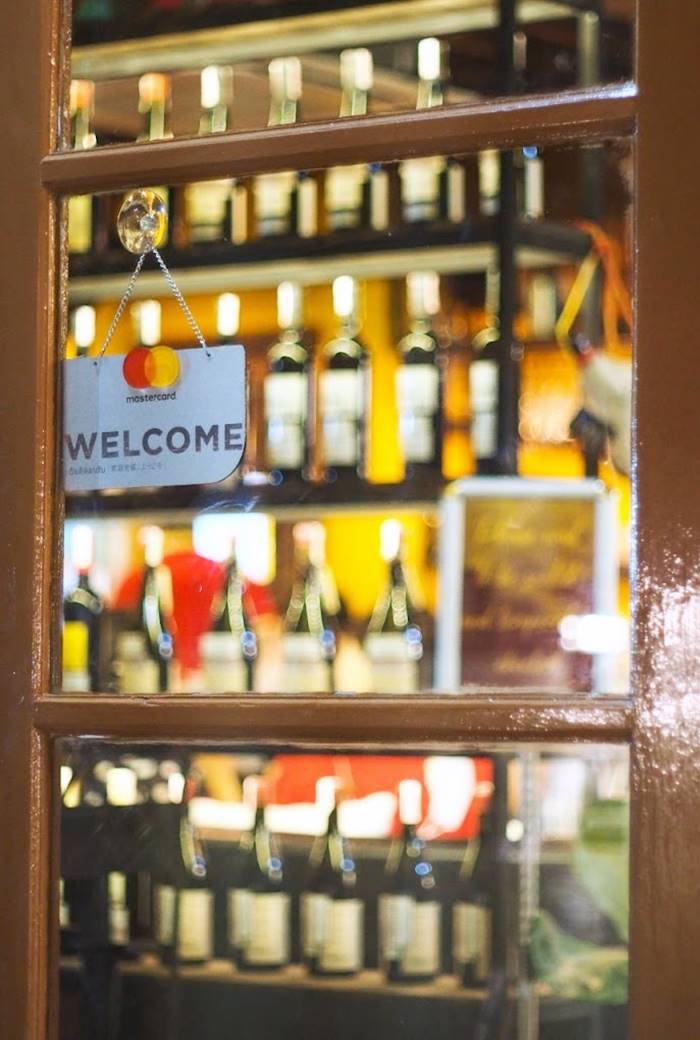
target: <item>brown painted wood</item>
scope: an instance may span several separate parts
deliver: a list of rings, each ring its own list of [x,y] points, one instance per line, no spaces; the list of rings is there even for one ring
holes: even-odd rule
[[[49,741],[32,727],[32,697],[48,684],[48,637],[51,615],[49,591],[53,572],[52,520],[54,459],[53,326],[57,295],[54,275],[53,204],[40,185],[40,159],[55,144],[52,126],[58,72],[49,55],[58,53],[58,4],[51,0],[28,0],[5,8],[0,43],[0,132],[4,161],[0,195],[0,446],[0,587],[3,591],[0,633],[0,830],[2,837],[0,901],[0,1030],[3,1040],[42,1040],[46,1036],[49,932],[50,768]]]
[[[90,151],[57,153],[46,157],[42,164],[42,181],[52,192],[75,194],[124,190],[152,183],[182,184],[207,177],[242,176],[275,170],[324,168],[357,162],[391,161],[417,155],[460,154],[484,148],[509,148],[533,143],[544,145],[592,141],[630,134],[634,128],[637,90],[632,83],[599,88],[517,98],[509,98],[400,114],[349,118],[321,124],[306,124],[145,144],[109,146]]]
[[[359,748],[427,748],[439,745],[456,749],[496,741],[526,741],[627,742],[630,733],[631,713],[628,701],[613,699],[556,699],[523,695],[514,699],[512,693],[487,697],[416,696],[406,700],[389,697],[255,696],[221,699],[199,697],[165,698],[82,697],[78,696],[45,697],[36,703],[36,726],[53,736],[68,736],[88,731],[92,736],[115,739],[238,741],[242,743],[293,744],[299,746],[338,746]]]
[[[635,691],[636,699],[632,768],[631,1036],[636,1040],[695,1040],[699,1033],[700,993],[697,978],[697,952],[700,947],[700,576],[700,454],[697,275],[699,222],[700,146],[697,124],[697,43],[700,38],[700,6],[693,0],[678,0],[671,18],[665,5],[640,2],[638,56],[640,103],[637,167],[637,395],[636,538],[637,542]]]

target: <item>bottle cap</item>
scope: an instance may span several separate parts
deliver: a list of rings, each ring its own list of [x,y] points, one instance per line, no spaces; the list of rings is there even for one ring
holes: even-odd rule
[[[106,794],[108,804],[116,806],[130,806],[137,803],[137,777],[132,769],[125,767],[112,767],[106,774]]]
[[[157,103],[168,101],[170,96],[171,80],[170,76],[160,73],[148,73],[141,76],[138,83],[139,103],[139,112],[143,113],[148,111],[151,106]]]
[[[70,553],[71,562],[79,573],[86,573],[93,564],[94,554],[94,536],[92,528],[86,524],[77,524],[73,529],[71,534]]]
[[[390,562],[398,557],[400,553],[403,531],[400,521],[394,519],[390,519],[383,522],[380,529],[380,553],[383,561]]]
[[[140,343],[145,346],[154,346],[161,341],[161,305],[159,300],[143,300],[134,304],[131,309],[137,337]]]
[[[399,802],[399,813],[402,824],[415,825],[421,822],[423,817],[422,808],[422,785],[420,781],[407,779],[400,782],[398,786]]]
[[[430,317],[439,313],[440,309],[440,284],[439,275],[435,272],[427,271],[423,272],[412,272],[407,275],[407,304],[409,315],[415,319]]]
[[[302,321],[302,290],[298,283],[290,281],[284,281],[277,286],[277,317],[279,328],[283,330],[300,328]]]
[[[222,105],[229,105],[232,99],[232,69],[227,66],[219,66],[211,65],[202,69],[200,80],[200,96],[202,109],[210,110]]]
[[[268,66],[271,94],[277,100],[288,100],[297,101],[301,98],[302,90],[302,67],[299,58],[295,57],[273,59]]]
[[[348,319],[357,317],[359,299],[359,285],[353,277],[348,275],[343,275],[334,279],[332,289],[334,314],[341,319]]]
[[[231,293],[223,293],[217,297],[217,332],[220,337],[231,337],[236,335],[239,330],[240,316],[240,298],[237,294]]]
[[[144,548],[146,565],[150,567],[157,567],[162,563],[164,551],[164,534],[163,529],[155,525],[148,525],[140,529],[139,534],[139,539]]]
[[[73,333],[76,344],[79,350],[86,350],[91,346],[95,338],[96,324],[96,315],[95,308],[89,305],[83,305],[74,309],[72,317]]]
[[[434,37],[428,37],[419,41],[418,48],[418,77],[423,81],[431,81],[440,80],[442,73],[442,61],[443,49],[440,40]]]
[[[373,86],[373,60],[372,53],[366,48],[353,48],[344,50],[340,54],[340,79],[343,90],[348,91],[354,90],[368,92]]]

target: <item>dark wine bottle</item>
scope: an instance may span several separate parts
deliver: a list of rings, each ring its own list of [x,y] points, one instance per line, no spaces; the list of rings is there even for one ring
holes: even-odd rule
[[[244,800],[254,812],[254,821],[251,830],[243,836],[239,846],[240,862],[235,885],[229,892],[229,940],[234,960],[240,970],[267,970],[281,968],[289,962],[291,942],[291,896],[285,889],[284,864],[275,839],[266,826],[264,800],[262,796],[262,781],[258,776],[248,776],[243,783]]]
[[[236,564],[235,541],[232,541],[229,559],[226,565],[223,585],[220,594],[215,598],[210,631],[201,637],[200,646],[205,688],[210,694],[250,692],[254,686],[254,668],[258,652],[256,635],[249,621],[244,601],[244,582]]]
[[[196,828],[190,818],[190,802],[196,790],[196,781],[190,772],[184,786],[179,824],[177,861],[171,865],[167,882],[154,885],[155,938],[164,963],[204,963],[213,957],[213,892],[209,886],[208,865],[203,846]]]
[[[316,801],[328,815],[326,833],[317,837],[312,847],[308,868],[308,875],[301,903],[302,955],[312,973],[320,975],[354,975],[362,969],[364,960],[364,903],[357,893],[356,864],[339,829],[338,814],[339,791],[337,777],[324,777],[317,782]]]
[[[387,520],[381,526],[381,556],[386,561],[388,571],[386,584],[379,597],[370,618],[364,640],[364,648],[371,665],[374,692],[404,694],[417,692],[420,686],[419,662],[423,654],[423,634],[416,618],[402,559],[402,527],[398,520]]]
[[[393,843],[386,865],[385,889],[379,900],[380,942],[380,956],[388,978],[396,982],[414,982],[427,981],[439,974],[441,966],[441,943],[442,909],[438,896],[435,875],[426,850],[426,843],[418,834],[417,828],[422,818],[422,787],[419,781],[405,780],[399,784],[399,813],[403,828],[402,836]]]
[[[311,413],[311,399],[310,356],[302,340],[302,289],[296,282],[282,282],[277,288],[277,309],[280,338],[269,348],[267,356],[268,370],[264,384],[265,434],[265,453],[267,466],[274,473],[275,483],[300,481],[307,475],[309,460],[309,417]]]
[[[494,850],[495,838],[491,814],[487,812],[481,817],[478,853],[471,869],[470,857],[466,855],[459,877],[460,892],[453,906],[453,959],[455,972],[463,985],[469,987],[480,987],[487,983],[491,969],[492,929],[492,905],[494,890]]]
[[[89,574],[93,562],[94,540],[92,529],[87,525],[79,524],[72,530],[70,554],[72,564],[78,575],[77,585],[69,592],[64,601],[63,660],[63,675],[62,688],[69,692],[95,692],[100,690],[100,641],[104,603],[91,586]]]
[[[326,480],[352,486],[359,476],[366,479],[367,468],[371,381],[369,357],[364,347],[357,338],[359,326],[359,285],[351,276],[340,276],[333,281],[333,296],[334,310],[339,322],[338,334],[324,349],[325,367],[320,380],[321,436]]]
[[[166,618],[171,614],[172,590],[169,571],[163,565],[163,530],[153,526],[141,529],[141,538],[145,547],[145,564],[138,606],[131,628],[121,633],[117,640],[115,670],[120,692],[130,694],[152,694],[169,692],[173,654],[173,638]]]
[[[444,366],[437,336],[432,325],[432,319],[440,310],[439,276],[433,272],[415,272],[407,276],[407,306],[410,322],[410,331],[399,341],[400,363],[396,376],[396,390],[399,415],[399,438],[405,465],[405,480],[439,481],[442,477],[444,428]]]
[[[328,604],[324,579],[324,555],[325,531],[319,523],[296,524],[294,530],[296,566],[296,575],[285,617],[282,644],[285,689],[291,693],[332,692],[334,688],[334,664],[336,653],[336,620]]]

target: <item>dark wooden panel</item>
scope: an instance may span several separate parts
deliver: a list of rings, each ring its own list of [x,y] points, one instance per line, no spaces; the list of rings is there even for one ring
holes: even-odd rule
[[[74,194],[105,191],[117,191],[152,183],[180,184],[208,177],[237,176],[287,169],[315,169],[356,162],[390,161],[417,155],[458,154],[490,147],[505,148],[530,144],[552,145],[576,141],[594,141],[632,133],[636,109],[636,88],[631,83],[616,86],[500,100],[392,115],[348,118],[327,123],[309,124],[142,144],[104,147],[89,151],[55,153],[42,162],[42,182],[53,191]]]

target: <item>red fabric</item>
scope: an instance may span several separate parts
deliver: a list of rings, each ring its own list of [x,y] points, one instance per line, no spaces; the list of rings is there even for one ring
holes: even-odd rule
[[[182,667],[187,670],[197,669],[200,663],[198,647],[200,636],[209,629],[214,596],[221,590],[225,570],[224,565],[200,556],[192,551],[165,555],[164,562],[172,576],[174,608],[171,621],[175,640],[175,656]],[[136,611],[141,590],[142,570],[138,568],[130,572],[119,587],[113,602],[114,609],[129,612]],[[252,618],[257,615],[274,612],[275,608],[271,595],[266,588],[247,582],[244,593],[246,605]]]

